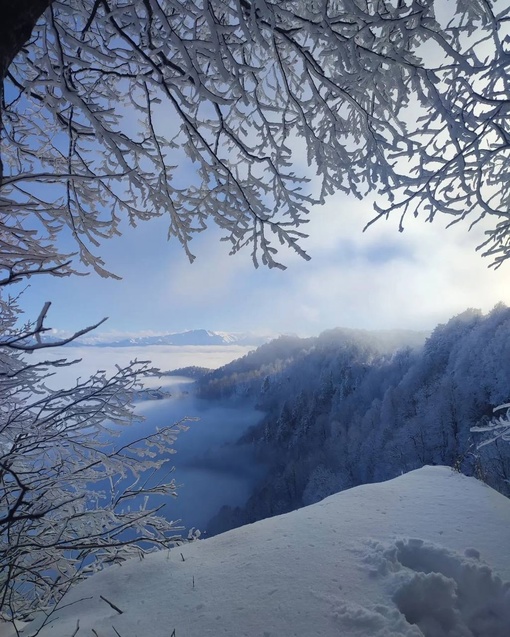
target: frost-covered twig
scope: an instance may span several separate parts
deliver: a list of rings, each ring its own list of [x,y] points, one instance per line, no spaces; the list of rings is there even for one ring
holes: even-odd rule
[[[510,403],[499,405],[499,406],[494,409],[494,413],[499,412],[504,410],[504,414],[492,419],[489,424],[483,426],[479,426],[471,428],[471,432],[488,434],[488,438],[487,438],[478,444],[478,449],[499,439],[510,442]]]
[[[34,336],[44,332],[48,304],[34,324],[18,327],[19,308],[13,299],[3,300],[0,294],[0,613],[5,620],[24,619],[35,610],[47,610],[48,619],[72,584],[105,565],[122,561],[131,556],[142,555],[153,547],[169,547],[182,542],[175,524],[162,516],[162,504],[151,505],[153,495],[174,496],[175,481],[157,474],[178,433],[187,428],[186,421],[164,426],[152,433],[135,437],[133,441],[116,443],[122,429],[137,420],[133,410],[132,398],[140,388],[143,378],[155,373],[148,363],[135,361],[108,377],[103,371],[66,389],[50,389],[44,384],[53,367],[62,367],[64,360],[27,365],[20,350],[39,349],[43,346]],[[10,347],[13,342],[21,347]]]

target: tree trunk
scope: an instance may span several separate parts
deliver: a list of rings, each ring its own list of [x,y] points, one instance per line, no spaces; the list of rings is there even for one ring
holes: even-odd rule
[[[29,39],[35,25],[37,21],[47,8],[51,5],[52,0],[3,0],[0,4],[0,79],[4,79],[8,69],[14,58],[23,46]]]

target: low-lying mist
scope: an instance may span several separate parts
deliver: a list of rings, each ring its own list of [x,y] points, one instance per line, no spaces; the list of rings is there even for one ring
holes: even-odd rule
[[[252,448],[247,445],[235,444],[241,435],[260,420],[262,414],[249,405],[231,405],[199,399],[193,395],[192,384],[181,378],[167,378],[164,389],[172,394],[169,398],[145,401],[137,405],[136,411],[145,418],[144,422],[135,425],[123,433],[121,440],[135,439],[142,434],[148,434],[157,427],[171,424],[187,417],[199,419],[187,423],[189,429],[179,434],[173,449],[175,453],[168,452],[168,460],[158,474],[162,476],[175,466],[174,478],[178,486],[178,497],[169,501],[162,514],[169,519],[180,520],[186,529],[194,527],[207,532],[207,523],[223,505],[237,506],[243,505],[250,495],[256,480],[262,475],[263,467],[256,462]]]
[[[250,495],[255,482],[263,470],[261,466],[256,464],[253,452],[249,447],[234,445],[242,434],[262,417],[251,405],[232,407],[217,401],[199,400],[193,394],[191,379],[164,376],[144,379],[144,387],[160,387],[171,394],[169,398],[146,400],[136,405],[136,412],[144,417],[145,421],[125,429],[114,444],[119,445],[149,433],[159,426],[172,424],[186,417],[199,419],[188,423],[190,429],[180,433],[174,447],[168,451],[168,460],[154,478],[168,481],[166,474],[175,466],[172,476],[178,485],[178,498],[164,498],[165,507],[161,513],[170,520],[181,521],[186,530],[192,527],[205,531],[208,520],[225,504],[233,506],[242,505]],[[116,365],[125,365],[134,360],[151,360],[153,365],[163,370],[193,365],[215,368],[247,353],[254,347],[234,346],[166,346],[117,348],[71,347],[39,350],[26,357],[28,363],[65,358],[69,360],[81,359],[77,364],[52,370],[54,374],[45,381],[52,388],[72,387],[79,376],[83,381],[100,368],[114,374]],[[161,504],[163,496],[153,496],[153,504]]]
[[[132,361],[150,361],[151,366],[158,368],[164,371],[190,366],[201,366],[215,369],[243,356],[255,348],[251,346],[232,345],[204,346],[160,346],[106,347],[90,347],[69,345],[64,347],[48,348],[37,350],[31,354],[26,354],[26,361],[31,364],[42,361],[50,361],[64,358],[78,361],[73,366],[57,368],[55,376],[48,381],[49,387],[56,388],[73,385],[78,376],[83,380],[94,374],[98,370],[105,370],[109,374],[115,374],[117,366],[127,366]]]

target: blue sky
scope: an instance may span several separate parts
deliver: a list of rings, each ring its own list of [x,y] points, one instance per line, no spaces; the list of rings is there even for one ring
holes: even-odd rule
[[[397,218],[379,222],[363,233],[362,228],[371,217],[371,202],[338,195],[330,199],[325,206],[312,210],[307,230],[311,237],[303,243],[312,258],[308,263],[290,252],[283,256],[287,271],[254,269],[249,252],[228,256],[228,243],[219,241],[220,234],[213,228],[194,239],[192,245],[198,259],[191,265],[176,240],[167,243],[165,219],[138,225],[136,229],[126,228],[123,236],[104,243],[101,253],[108,267],[122,277],[122,281],[104,280],[94,274],[81,278],[35,280],[23,294],[22,303],[28,318],[36,316],[44,301],[53,301],[49,316],[49,326],[61,330],[77,330],[106,316],[111,317],[100,331],[116,333],[169,332],[200,328],[230,331],[289,332],[311,336],[334,326],[357,327],[372,329],[403,328],[426,330],[469,307],[479,307],[487,312],[500,300],[510,305],[509,264],[494,272],[475,250],[484,235],[481,225],[468,232],[467,222],[445,230],[448,219],[438,216],[432,225],[410,218],[403,234],[397,231]]]

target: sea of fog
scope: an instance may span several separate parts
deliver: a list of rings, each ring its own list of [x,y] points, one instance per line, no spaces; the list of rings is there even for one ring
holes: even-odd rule
[[[144,417],[144,422],[134,426],[126,434],[129,438],[153,431],[157,426],[168,425],[187,417],[198,419],[187,422],[188,430],[180,432],[174,445],[175,453],[169,453],[160,474],[164,476],[170,468],[176,467],[172,475],[178,486],[178,497],[167,503],[165,517],[180,520],[185,528],[195,527],[207,532],[207,523],[223,505],[238,506],[245,503],[252,491],[255,483],[262,475],[263,467],[256,463],[253,451],[249,446],[236,444],[241,435],[260,420],[262,414],[250,405],[232,405],[214,401],[197,399],[193,394],[193,384],[188,379],[176,378],[164,387],[172,395],[166,399],[145,401],[137,405],[136,412]]]
[[[175,468],[171,475],[178,486],[178,498],[155,496],[154,504],[166,503],[162,513],[166,518],[181,522],[185,529],[196,528],[207,532],[207,523],[223,505],[237,506],[244,504],[251,493],[256,480],[262,475],[263,467],[256,463],[252,449],[235,443],[245,431],[259,421],[262,415],[250,405],[231,404],[198,399],[194,396],[192,379],[165,376],[160,379],[149,379],[147,385],[160,387],[170,394],[169,398],[141,401],[136,406],[136,411],[145,420],[126,429],[117,441],[121,444],[149,433],[157,427],[176,423],[184,418],[197,419],[188,421],[188,430],[180,433],[172,450],[163,456],[165,464],[156,477],[162,478]],[[79,364],[59,369],[54,377],[48,380],[50,385],[61,387],[72,385],[78,376],[84,379],[98,369],[114,370],[116,364],[125,365],[134,360],[151,360],[154,366],[167,370],[193,365],[215,368],[245,354],[253,348],[237,346],[213,346],[203,347],[155,346],[126,348],[71,347],[38,351],[29,358],[43,360],[54,358],[82,359]]]
[[[117,366],[126,366],[132,361],[150,361],[153,366],[165,371],[190,366],[197,366],[215,369],[245,355],[256,347],[250,346],[229,345],[227,346],[149,346],[127,347],[89,347],[71,346],[42,349],[26,356],[28,362],[51,360],[63,358],[77,362],[69,367],[60,368],[52,384],[56,387],[62,387],[64,383],[71,384],[79,377],[84,379],[90,376],[98,370],[105,370],[109,372],[114,372]]]

